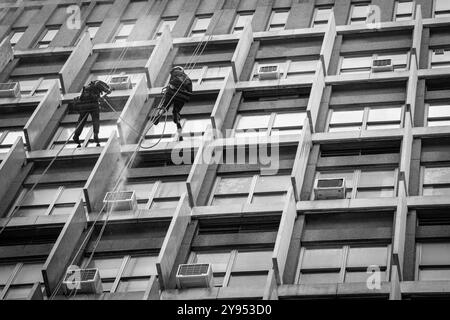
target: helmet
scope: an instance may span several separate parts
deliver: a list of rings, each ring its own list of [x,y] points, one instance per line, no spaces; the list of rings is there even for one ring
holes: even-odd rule
[[[184,72],[184,68],[180,66],[177,66],[173,67],[171,71],[174,71],[178,69],[179,70],[183,72]]]

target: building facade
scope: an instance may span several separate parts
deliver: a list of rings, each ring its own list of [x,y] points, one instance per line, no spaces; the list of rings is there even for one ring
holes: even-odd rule
[[[0,7],[0,299],[290,299],[357,298],[400,299],[444,298],[450,296],[450,196],[450,1],[444,0],[95,0],[1,1]],[[122,77],[124,84],[114,88],[101,112],[100,147],[94,142],[92,125],[88,122],[81,136],[81,149],[70,139],[79,117],[70,102],[91,79],[108,81]],[[194,97],[183,107],[182,132],[178,134],[170,113],[157,126],[150,126],[152,113],[159,104],[172,66],[183,65],[194,82]],[[210,288],[181,287],[176,278],[179,265],[192,263],[211,264],[214,278]],[[102,288],[96,292],[64,285],[68,268],[99,269]],[[120,208],[103,201],[108,192],[131,191],[136,196]],[[339,196],[320,195],[318,182],[340,182]]]

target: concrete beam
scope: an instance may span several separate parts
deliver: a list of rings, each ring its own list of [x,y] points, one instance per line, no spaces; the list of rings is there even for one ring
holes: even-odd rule
[[[404,184],[400,183],[398,187],[398,200],[397,209],[395,214],[394,227],[394,234],[392,248],[392,264],[397,266],[400,281],[402,280],[403,270],[403,265],[405,245],[407,216],[408,212],[407,199],[406,190]]]
[[[41,137],[43,133],[43,130],[54,130],[59,124],[55,121],[51,123],[57,108],[59,108],[61,104],[61,95],[57,81],[55,80],[51,88],[47,92],[44,97],[34,111],[24,128],[24,133],[27,146],[29,151],[43,149],[46,141],[42,141]]]
[[[120,146],[116,132],[113,132],[105,145],[99,158],[86,183],[83,190],[87,207],[89,213],[100,211],[103,206],[103,200],[106,193],[112,190],[118,179],[124,165],[121,159]]]
[[[416,69],[419,69],[419,62],[421,45],[422,37],[423,25],[422,14],[421,5],[417,5],[415,10],[416,14],[414,22],[413,38],[412,49],[412,54],[415,54],[415,59]]]
[[[263,300],[278,300],[278,294],[277,290],[278,288],[274,269],[270,269],[268,275],[265,287],[263,296]]]
[[[9,203],[3,199],[5,199],[7,194],[15,194],[20,187],[23,181],[17,181],[18,176],[19,177],[23,167],[26,162],[26,155],[23,144],[22,139],[18,137],[8,153],[5,159],[0,164],[0,197],[3,201],[0,202],[0,218],[5,216],[9,205]]]
[[[161,290],[167,289],[169,284],[170,276],[172,271],[175,266],[175,261],[179,251],[186,231],[191,218],[191,210],[188,203],[188,198],[185,192],[181,197],[172,219],[172,220],[160,251],[156,265],[158,274],[158,278]]]
[[[293,233],[294,225],[297,215],[296,207],[296,203],[293,192],[293,188],[290,188],[286,196],[286,202],[284,206],[281,218],[274,249],[272,257],[273,268],[277,284],[283,284],[283,277],[289,250],[290,242]]]
[[[243,31],[240,35],[240,39],[236,47],[235,51],[231,60],[231,64],[235,81],[238,81],[242,72],[252,44],[253,42],[253,33],[251,23],[247,23],[247,24]]]
[[[156,45],[151,54],[150,57],[145,66],[146,72],[147,70],[148,83],[150,87],[154,87],[157,78],[162,68],[163,64],[173,47],[173,40],[168,26],[166,26],[163,31],[163,32],[157,41]]]
[[[324,72],[325,77],[328,73],[328,70],[331,59],[332,54],[335,41],[337,33],[336,30],[336,26],[335,19],[333,11],[330,15],[327,26],[327,30],[324,36],[323,42],[320,53],[320,58]]]
[[[9,37],[5,37],[1,43],[0,44],[0,72],[4,69],[9,62],[13,60],[14,56]]]
[[[129,97],[117,122],[121,144],[129,144],[135,142],[139,135],[136,131],[136,128],[140,128],[144,126],[144,124],[147,119],[146,115],[149,111],[144,109],[148,96],[148,92],[146,82],[144,76],[142,76],[133,89]]]
[[[82,197],[80,197],[75,205],[71,214],[64,226],[49,255],[43,267],[42,272],[47,296],[51,296],[58,287],[59,282],[62,280],[70,263],[80,238],[87,225],[87,216],[84,209]]]
[[[211,114],[211,118],[213,129],[218,131],[222,130],[222,127],[229,109],[231,101],[235,92],[235,85],[233,73],[231,69],[229,73],[225,78],[224,82],[220,90]]]
[[[291,180],[293,187],[293,191],[296,201],[300,201],[300,195],[303,184],[304,179],[309,157],[310,152],[312,145],[312,136],[308,118],[307,120],[305,118],[298,146],[291,175]]]
[[[85,63],[92,52],[93,46],[90,37],[89,33],[86,31],[77,45],[58,74],[61,83],[62,89],[64,93],[68,93],[70,88],[70,87]]]

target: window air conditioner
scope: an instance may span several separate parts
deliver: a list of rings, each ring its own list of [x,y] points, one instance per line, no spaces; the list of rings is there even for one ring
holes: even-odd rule
[[[20,97],[20,86],[18,82],[13,82],[9,83],[0,83],[0,98],[9,97],[16,98]]]
[[[323,179],[325,178],[320,178],[315,181],[314,191],[315,199],[316,200],[341,199],[344,199],[346,195],[345,178],[331,178]]]
[[[134,191],[119,191],[117,192],[110,192],[106,193],[103,203],[107,203],[107,210],[118,211],[132,211],[136,210],[137,206],[137,201],[136,196]]]
[[[380,72],[393,71],[394,69],[394,67],[392,63],[392,59],[379,59],[373,61],[372,70],[372,72]]]
[[[260,80],[269,80],[278,79],[280,74],[278,65],[267,65],[265,66],[259,66],[258,72],[258,76]]]
[[[113,90],[125,90],[132,89],[132,85],[131,81],[130,76],[126,75],[121,75],[123,76],[112,76],[108,84],[111,88]]]
[[[435,55],[443,55],[445,54],[445,50],[441,48],[437,49],[434,49],[433,52]]]
[[[185,288],[207,288],[213,286],[213,280],[212,269],[211,264],[181,264],[178,268],[176,279],[178,288],[182,289]]]
[[[71,294],[75,289],[77,293],[96,294],[101,294],[103,291],[102,284],[98,268],[93,268],[91,269],[74,269],[70,270],[68,269],[65,275],[63,283],[63,287],[66,294]]]

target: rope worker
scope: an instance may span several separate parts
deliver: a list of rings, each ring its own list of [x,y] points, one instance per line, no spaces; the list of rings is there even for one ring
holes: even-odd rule
[[[95,80],[83,87],[82,91],[80,96],[74,99],[74,108],[79,112],[79,116],[73,137],[73,141],[79,145],[76,147],[81,147],[79,138],[85,125],[89,114],[90,114],[93,123],[94,139],[98,148],[100,146],[98,134],[99,134],[100,122],[100,101],[102,93],[108,94],[111,93],[111,88],[104,82],[100,80]]]
[[[181,125],[180,123],[181,117],[180,113],[185,103],[189,101],[192,95],[192,82],[188,75],[185,72],[183,67],[179,66],[176,66],[171,69],[169,84],[163,90],[164,96],[156,118],[154,121],[154,125],[158,125],[160,117],[168,110],[173,103],[172,115],[173,113],[173,122],[176,123],[178,135],[181,142],[183,139],[181,135]]]

